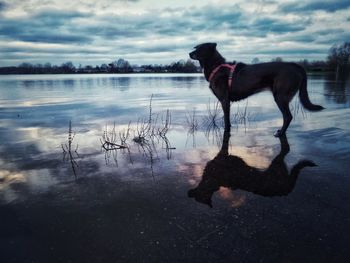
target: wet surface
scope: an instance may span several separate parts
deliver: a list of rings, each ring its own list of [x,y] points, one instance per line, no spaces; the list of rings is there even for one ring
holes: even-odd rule
[[[0,245],[2,262],[281,262],[345,262],[350,259],[348,248],[350,227],[350,179],[348,171],[350,167],[349,84],[323,76],[308,76],[310,100],[326,107],[325,111],[314,113],[303,111],[297,100],[291,103],[294,118],[288,130],[287,138],[278,139],[272,136],[283,122],[271,95],[267,92],[256,95],[245,101],[233,104],[231,118],[233,125],[230,137],[223,134],[221,112],[201,75],[90,75],[0,76]]]

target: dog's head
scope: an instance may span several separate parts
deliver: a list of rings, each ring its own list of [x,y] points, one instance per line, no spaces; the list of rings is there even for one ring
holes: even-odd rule
[[[210,59],[216,52],[216,48],[217,44],[215,43],[205,43],[198,45],[194,48],[195,50],[190,53],[189,54],[190,58],[196,60],[198,60],[201,64],[208,59]]]

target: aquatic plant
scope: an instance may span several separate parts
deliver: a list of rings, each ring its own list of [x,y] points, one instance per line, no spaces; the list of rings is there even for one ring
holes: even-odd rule
[[[103,148],[107,151],[127,148],[126,144],[125,146],[125,140],[124,142],[124,146],[122,141],[122,143],[117,143],[117,135],[116,131],[115,122],[111,131],[108,131],[108,127],[106,124],[106,128],[104,131],[101,139],[100,140]],[[126,136],[126,135],[127,134],[123,135]]]

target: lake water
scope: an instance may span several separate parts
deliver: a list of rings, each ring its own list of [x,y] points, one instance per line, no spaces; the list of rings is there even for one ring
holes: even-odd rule
[[[350,221],[350,163],[350,85],[324,76],[308,76],[308,90],[312,102],[323,105],[326,109],[321,112],[310,113],[302,109],[297,99],[291,103],[294,118],[288,130],[288,142],[273,137],[273,133],[281,126],[282,119],[270,93],[263,92],[231,106],[232,129],[230,139],[223,136],[222,113],[201,74],[146,74],[131,75],[36,75],[0,76],[0,247],[2,262],[279,262],[347,262],[350,258],[349,245]],[[228,139],[229,156],[217,154]]]

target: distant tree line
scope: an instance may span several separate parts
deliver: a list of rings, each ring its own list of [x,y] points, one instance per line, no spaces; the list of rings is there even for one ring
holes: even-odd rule
[[[333,45],[330,49],[326,60],[319,60],[313,61],[303,60],[296,62],[305,68],[309,72],[334,72],[337,77],[349,76],[350,68],[350,42],[346,42],[340,45]],[[276,57],[271,61],[280,62],[284,60],[280,57]],[[252,63],[257,63],[258,59],[254,57]]]
[[[182,60],[174,62],[169,65],[140,65],[142,66],[135,65],[131,65],[127,60],[120,59],[108,64],[103,64],[95,66],[88,65],[84,66],[79,65],[77,68],[72,62],[66,62],[60,65],[53,65],[50,63],[40,64],[22,63],[16,67],[17,66],[5,67],[0,67],[0,74],[70,74],[99,73],[168,73],[193,73],[200,72],[200,69],[193,61],[189,60],[186,61]]]
[[[9,67],[0,67],[0,74],[63,74],[86,73],[195,73],[201,71],[198,65],[191,60],[182,60],[174,62],[169,65],[131,65],[128,61],[121,58],[111,63],[93,66],[89,65],[76,67],[72,62],[67,62],[60,65],[51,65],[51,63],[39,64],[23,63],[17,66]],[[340,45],[335,45],[330,48],[327,59],[325,60],[314,61],[302,60],[296,63],[301,65],[309,72],[335,72],[337,77],[340,76],[349,75],[350,69],[350,42],[346,42]],[[252,64],[259,63],[259,58],[255,58],[252,60]],[[284,61],[280,56],[271,61]]]
[[[181,61],[171,63],[170,65],[143,65],[134,69],[137,71],[145,72],[162,73],[166,72],[169,73],[196,73],[201,71],[200,67],[196,66],[196,65],[193,61],[189,60],[185,61],[183,60],[179,60]]]

